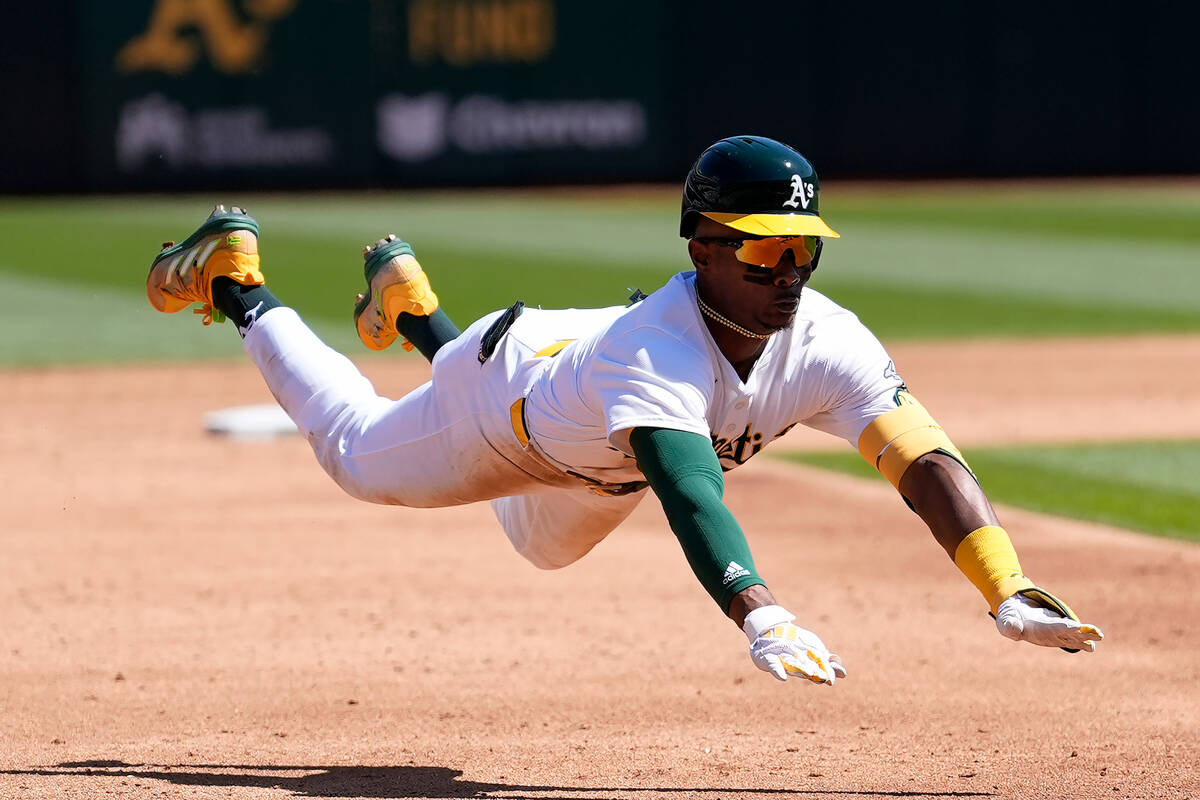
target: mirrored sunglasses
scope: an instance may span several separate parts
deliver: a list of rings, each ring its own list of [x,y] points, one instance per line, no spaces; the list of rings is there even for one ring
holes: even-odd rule
[[[820,245],[820,236],[795,236],[767,237],[759,239],[734,239],[715,237],[693,237],[696,241],[713,243],[719,246],[735,248],[734,255],[739,261],[748,265],[771,269],[776,267],[787,251],[791,250],[796,266],[803,266],[811,262],[818,252]]]

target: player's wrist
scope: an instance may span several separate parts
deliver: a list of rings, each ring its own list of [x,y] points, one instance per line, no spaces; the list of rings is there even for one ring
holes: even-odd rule
[[[739,628],[743,628],[745,619],[750,612],[762,607],[774,605],[776,601],[769,589],[763,584],[759,583],[747,587],[737,592],[731,600],[727,609],[727,615]]]
[[[776,626],[782,624],[790,623],[795,620],[795,616],[781,606],[772,604],[758,607],[747,614],[741,626],[751,645],[762,635]]]
[[[1033,588],[1034,584],[1023,572],[1016,553],[1006,531],[1001,526],[987,525],[979,528],[967,535],[957,546],[954,557],[955,564],[982,594],[995,614],[1001,604],[1020,590]]]

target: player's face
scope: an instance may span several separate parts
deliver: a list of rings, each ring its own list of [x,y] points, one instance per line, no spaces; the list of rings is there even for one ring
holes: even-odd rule
[[[765,333],[788,328],[795,319],[802,290],[812,275],[811,265],[816,243],[809,237],[753,237],[705,218],[699,221],[695,234],[689,245],[705,300],[720,313],[755,332]],[[738,257],[759,261],[762,265],[746,263]],[[752,240],[764,240],[755,245]]]

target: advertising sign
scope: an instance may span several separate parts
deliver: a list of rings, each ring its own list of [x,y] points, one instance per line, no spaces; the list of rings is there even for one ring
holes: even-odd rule
[[[384,174],[421,182],[441,178],[464,182],[500,180],[505,182],[636,179],[657,169],[669,136],[666,108],[671,53],[665,47],[667,17],[664,5],[627,2],[575,3],[550,0],[411,0],[391,6],[394,15],[380,21],[394,46],[380,48],[376,136]]]
[[[664,109],[669,57],[661,47],[665,11],[623,1],[599,5],[541,0],[143,0],[124,4],[120,15],[101,3],[80,3],[88,178],[96,188],[150,188],[209,185],[469,184],[637,179],[659,164],[668,133]]]

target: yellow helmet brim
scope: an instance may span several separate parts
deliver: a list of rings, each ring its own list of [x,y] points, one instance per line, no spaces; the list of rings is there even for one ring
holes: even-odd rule
[[[830,238],[841,238],[839,234],[827,225],[818,215],[801,213],[781,214],[769,214],[765,213],[749,214],[714,212],[699,212],[705,217],[744,233],[762,236],[783,236],[812,235]]]

